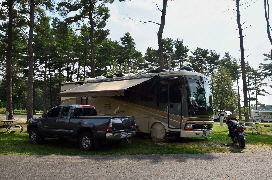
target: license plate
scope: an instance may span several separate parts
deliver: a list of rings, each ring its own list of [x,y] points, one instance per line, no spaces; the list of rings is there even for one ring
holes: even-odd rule
[[[127,135],[127,133],[125,132],[121,132],[121,138],[125,138]]]

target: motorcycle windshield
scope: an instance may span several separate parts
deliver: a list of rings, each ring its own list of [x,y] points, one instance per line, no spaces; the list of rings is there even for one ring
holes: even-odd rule
[[[208,79],[204,77],[200,76],[187,76],[186,78],[187,82],[187,86],[188,100],[187,99],[188,105],[188,112],[189,116],[194,117],[206,117],[211,118],[213,113],[212,106],[212,97],[211,90],[210,88]]]

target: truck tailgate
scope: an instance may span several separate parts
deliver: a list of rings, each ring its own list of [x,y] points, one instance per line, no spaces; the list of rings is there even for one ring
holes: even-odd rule
[[[114,131],[119,130],[124,131],[128,131],[135,130],[136,126],[134,117],[132,116],[114,116],[111,118],[112,122],[112,130]]]

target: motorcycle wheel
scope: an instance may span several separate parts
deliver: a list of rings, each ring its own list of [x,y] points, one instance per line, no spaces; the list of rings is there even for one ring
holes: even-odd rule
[[[237,143],[237,138],[233,137],[231,137],[234,144]]]
[[[238,138],[239,147],[242,148],[246,147],[245,146],[245,139],[244,135],[239,135]]]

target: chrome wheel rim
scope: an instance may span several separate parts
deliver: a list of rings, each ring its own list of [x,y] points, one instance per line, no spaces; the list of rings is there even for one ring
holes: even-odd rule
[[[30,137],[32,142],[36,142],[35,141],[37,137],[36,133],[34,132],[32,132]]]
[[[91,145],[91,141],[89,137],[85,136],[82,138],[82,139],[81,143],[83,148],[86,149],[90,147]]]

